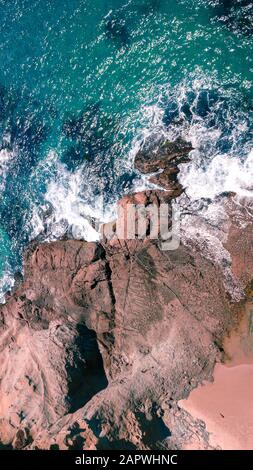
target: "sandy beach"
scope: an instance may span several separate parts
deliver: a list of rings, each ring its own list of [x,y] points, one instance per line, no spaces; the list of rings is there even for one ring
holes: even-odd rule
[[[252,316],[253,306],[252,302],[248,302],[243,313],[242,319],[239,325],[224,342],[224,347],[226,360],[224,364],[219,363],[215,366],[213,383],[205,383],[192,391],[188,399],[179,401],[179,405],[192,415],[195,419],[199,419],[205,422],[207,431],[210,433],[210,442],[212,446],[219,447],[224,450],[236,449],[239,450],[253,450],[253,412],[252,401],[253,379],[253,355]]]

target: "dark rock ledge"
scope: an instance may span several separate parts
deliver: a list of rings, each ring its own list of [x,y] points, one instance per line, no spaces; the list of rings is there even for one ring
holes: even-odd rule
[[[70,240],[31,245],[24,256],[25,274],[23,281],[7,298],[0,311],[0,446],[21,449],[112,449],[172,449],[185,448],[191,441],[196,448],[212,448],[204,423],[195,420],[178,406],[178,401],[188,396],[189,392],[205,379],[211,379],[215,361],[222,359],[222,340],[236,322],[241,305],[233,305],[223,286],[223,275],[218,266],[203,257],[198,250],[192,250],[182,245],[176,251],[161,251],[156,241],[149,240],[148,236],[142,240],[105,240],[100,244]],[[183,191],[177,180],[178,164],[186,160],[190,149],[189,145],[180,141],[173,144],[167,143],[156,153],[138,153],[135,167],[146,173],[162,169],[156,180],[168,190],[147,191],[125,198],[120,204],[131,202],[154,203],[169,202]],[[232,269],[245,288],[253,280],[253,247],[252,224],[239,231],[232,221],[226,246],[232,256]]]

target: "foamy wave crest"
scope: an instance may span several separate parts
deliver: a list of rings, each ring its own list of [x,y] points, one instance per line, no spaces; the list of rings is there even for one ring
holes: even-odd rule
[[[216,196],[225,192],[236,192],[239,197],[253,197],[253,150],[249,153],[244,163],[238,158],[220,154],[213,157],[207,168],[202,168],[202,159],[198,150],[192,153],[192,161],[190,165],[181,165],[180,181],[187,190],[187,195],[193,200],[204,198],[209,198],[214,199]]]
[[[56,169],[54,176],[49,180],[45,197],[45,209],[41,216],[37,215],[35,221],[35,227],[38,227],[40,218],[44,218],[44,239],[49,240],[58,239],[66,236],[77,239],[82,239],[88,241],[95,241],[99,240],[99,228],[100,224],[108,221],[115,217],[115,204],[105,205],[103,195],[103,186],[99,187],[100,183],[98,175],[95,168],[82,166],[74,172],[69,172],[64,165],[60,163],[58,158],[55,155]],[[52,154],[48,156],[49,161],[54,158]]]
[[[99,202],[94,202],[93,207],[87,203],[87,197],[83,193],[83,180],[84,176],[81,169],[72,174],[67,171],[63,165],[59,164],[58,173],[57,177],[52,181],[48,185],[47,191],[45,199],[50,205],[51,209],[51,213],[46,222],[49,229],[48,239],[57,238],[62,238],[66,233],[74,238],[90,241],[96,241],[99,237],[98,232],[92,227],[92,219],[100,217]]]
[[[252,200],[253,192],[253,166],[252,109],[239,93],[230,89],[221,89],[213,77],[206,77],[198,71],[198,77],[183,82],[174,89],[161,90],[155,105],[151,103],[141,110],[142,128],[139,135],[134,144],[137,151],[143,145],[153,146],[155,141],[159,145],[162,139],[174,140],[179,137],[191,142],[194,149],[190,155],[190,162],[181,165],[179,179],[185,190],[183,195],[175,201],[175,208],[181,213],[181,239],[183,243],[191,246],[198,245],[203,255],[215,262],[220,266],[224,274],[224,285],[234,301],[239,301],[243,293],[241,287],[234,278],[231,269],[231,257],[225,246],[230,220],[223,202],[222,196],[226,193],[237,193],[234,202],[240,213],[241,200],[247,205],[247,201]]]
[[[14,279],[14,274],[13,270],[6,268],[4,273],[1,275],[0,280],[0,304],[5,303],[5,296],[6,292],[11,290],[13,287],[15,282]]]
[[[4,190],[5,182],[5,178],[6,178],[10,163],[13,160],[14,156],[14,151],[8,149],[8,148],[4,148],[0,150],[0,190],[2,191]]]
[[[180,181],[184,187],[188,196],[193,200],[204,198],[212,199],[224,192],[234,192],[243,197],[251,197],[253,193],[253,156],[252,151],[253,147],[252,108],[245,98],[232,89],[218,86],[214,77],[207,77],[198,70],[197,78],[193,77],[189,81],[184,80],[181,84],[174,88],[162,89],[156,99],[156,103],[145,106],[140,112],[142,125],[138,138],[135,142],[136,149],[143,145],[153,145],[154,141],[164,139],[174,140],[179,136],[190,142],[195,150],[191,152],[191,162],[181,166]]]

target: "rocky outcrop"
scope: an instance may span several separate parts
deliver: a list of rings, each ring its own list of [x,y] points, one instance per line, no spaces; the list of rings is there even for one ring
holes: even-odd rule
[[[189,153],[192,149],[192,146],[188,143],[178,138],[175,142],[166,141],[162,142],[160,146],[155,145],[154,147],[142,148],[137,154],[135,158],[135,166],[142,174],[152,174],[149,181],[158,185],[167,190],[174,198],[180,195],[182,191],[182,188],[178,181],[177,176],[179,172],[178,164],[189,161]]]
[[[20,449],[100,449],[123,448],[130,449],[187,448],[190,441],[194,448],[212,448],[205,425],[178,407],[177,403],[202,381],[211,378],[215,362],[222,357],[222,340],[236,320],[236,312],[223,286],[223,274],[219,266],[204,257],[201,252],[182,245],[176,251],[160,251],[159,240],[142,239],[122,240],[115,236],[98,244],[72,240],[67,240],[46,244],[33,244],[26,253],[24,259],[24,280],[7,298],[0,310],[0,440],[2,445]],[[122,201],[123,206],[130,202],[140,202],[146,205],[163,200],[170,201],[173,195],[160,189],[131,196]],[[174,158],[168,160],[170,166],[179,157],[174,150]],[[231,254],[236,243],[233,234]],[[156,166],[147,166],[147,171],[153,171]],[[185,150],[180,151],[180,157],[185,158]]]
[[[71,241],[64,244],[58,243],[30,248],[25,260],[25,280],[1,309],[1,358],[0,375],[1,379],[0,420],[0,439],[3,444],[13,443],[16,448],[25,446],[39,430],[49,426],[66,413],[74,411],[88,401],[96,393],[106,387],[107,383],[102,360],[97,344],[95,332],[87,328],[86,323],[81,319],[83,313],[89,310],[88,303],[85,311],[82,306],[86,302],[79,288],[79,283],[96,283],[96,269],[103,277],[103,261],[99,270],[101,252],[95,244],[87,244]],[[106,310],[106,299],[103,295],[101,309]],[[108,294],[108,312],[111,308],[109,292]],[[100,290],[102,294],[104,282],[100,282]],[[95,305],[91,309],[95,316]],[[97,291],[92,288],[91,296]],[[23,438],[19,439],[22,431]],[[94,276],[90,273],[94,270]]]
[[[66,241],[33,247],[26,256],[25,281],[1,309],[2,330],[1,335],[1,415],[0,434],[2,443],[20,446],[20,432],[27,433],[24,445],[35,439],[35,445],[56,444],[63,446],[57,439],[65,434],[57,432],[53,439],[38,436],[44,428],[48,429],[62,418],[63,429],[67,415],[71,426],[77,422],[82,430],[81,417],[90,433],[89,422],[98,420],[108,428],[107,434],[108,442],[116,437],[137,446],[144,446],[143,437],[149,429],[153,419],[165,428],[165,422],[159,414],[169,410],[170,404],[185,396],[196,382],[209,377],[219,351],[218,342],[230,324],[229,302],[222,291],[220,274],[212,264],[198,256],[194,258],[184,247],[170,254],[161,252],[156,244],[128,243],[124,248],[113,247],[107,252],[93,244],[74,241]],[[128,429],[128,414],[132,414],[134,430]],[[146,446],[158,445],[155,435]],[[139,429],[139,442],[133,433],[137,432],[135,428]],[[116,415],[112,419],[115,424],[110,425],[110,414]],[[109,383],[105,391],[95,395],[107,385],[107,379]]]

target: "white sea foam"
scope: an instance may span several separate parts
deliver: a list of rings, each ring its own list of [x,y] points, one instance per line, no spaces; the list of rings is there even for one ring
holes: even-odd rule
[[[4,273],[3,274],[0,278],[0,304],[6,303],[5,302],[5,295],[7,291],[12,289],[14,285],[14,275],[13,271],[8,268],[6,268]]]
[[[14,157],[14,151],[10,150],[6,148],[4,148],[0,150],[0,190],[3,191],[5,183],[5,179],[7,175],[8,169],[11,162]]]
[[[144,106],[140,111],[139,116],[143,126],[139,130],[139,134],[134,143],[133,149],[139,150],[141,144],[151,142],[160,137],[174,140],[180,136],[191,143],[194,149],[190,154],[191,160],[188,164],[181,165],[179,178],[189,197],[193,201],[203,198],[215,199],[219,194],[226,192],[234,192],[243,197],[253,197],[253,143],[250,137],[248,118],[244,110],[240,110],[240,106],[227,91],[216,85],[214,77],[208,77],[198,71],[199,76],[190,80],[185,80],[172,91],[168,85],[167,90],[162,89],[156,99],[157,103]],[[213,104],[204,117],[196,112],[197,104],[200,94],[203,90],[208,92],[210,90],[217,94]],[[178,117],[167,128],[164,122],[164,102],[174,102],[178,109]],[[192,116],[191,121],[187,120],[182,107],[187,102],[189,93],[194,95],[189,105],[189,110]],[[219,152],[219,142],[226,139],[228,143],[228,151]]]
[[[93,207],[89,206],[84,200],[81,193],[83,175],[81,170],[73,174],[68,173],[62,165],[61,172],[61,176],[54,181],[51,181],[48,186],[46,197],[46,201],[50,203],[53,209],[53,213],[48,221],[51,225],[51,238],[58,238],[62,236],[66,233],[66,227],[68,226],[74,238],[83,239],[89,241],[96,241],[99,237],[98,233],[92,226],[89,220],[93,218],[97,218],[101,215],[99,205],[100,201],[94,202]]]
[[[253,153],[250,138],[249,125],[246,114],[237,107],[226,93],[219,89],[221,96],[204,116],[198,115],[196,111],[197,101],[202,90],[212,89],[213,84],[212,79],[203,76],[188,83],[184,82],[171,92],[165,93],[166,99],[172,99],[176,104],[179,111],[176,122],[172,122],[170,126],[166,127],[163,118],[164,114],[163,89],[156,105],[145,106],[141,111],[143,127],[134,144],[135,148],[139,150],[141,144],[151,143],[160,136],[169,140],[174,140],[180,136],[191,143],[194,149],[190,155],[190,163],[181,164],[179,178],[185,190],[184,194],[175,202],[175,207],[181,214],[181,239],[185,244],[198,245],[205,256],[218,264],[224,273],[224,285],[234,301],[238,301],[242,296],[242,288],[234,278],[230,269],[231,261],[230,255],[225,246],[230,221],[220,195],[231,192],[236,193],[235,203],[240,214],[240,204],[243,203],[245,211],[248,202],[252,205],[253,187]],[[189,108],[192,115],[191,120],[187,119],[181,110],[189,92],[193,92],[195,96]],[[228,144],[228,152],[219,152],[219,143],[225,134]],[[238,222],[242,224],[242,218],[238,216]],[[249,220],[253,215],[248,211]]]
[[[238,196],[245,197],[253,197],[253,151],[250,152],[244,162],[230,155],[215,155],[207,167],[203,169],[202,160],[199,150],[194,150],[191,155],[192,160],[190,164],[181,166],[180,177],[180,181],[185,188],[188,196],[193,200],[204,198],[214,199],[218,195],[225,192],[235,192]]]
[[[103,191],[100,187],[99,175],[96,169],[81,167],[74,172],[69,172],[64,165],[59,162],[58,158],[55,158],[56,164],[56,172],[53,178],[49,181],[45,198],[46,203],[48,203],[50,208],[48,217],[44,217],[47,228],[46,238],[49,240],[60,238],[67,234],[67,235],[76,239],[82,239],[88,241],[95,241],[99,240],[100,234],[99,232],[100,224],[114,219],[116,215],[116,202],[106,205],[104,202]],[[52,161],[52,153],[47,157]]]

